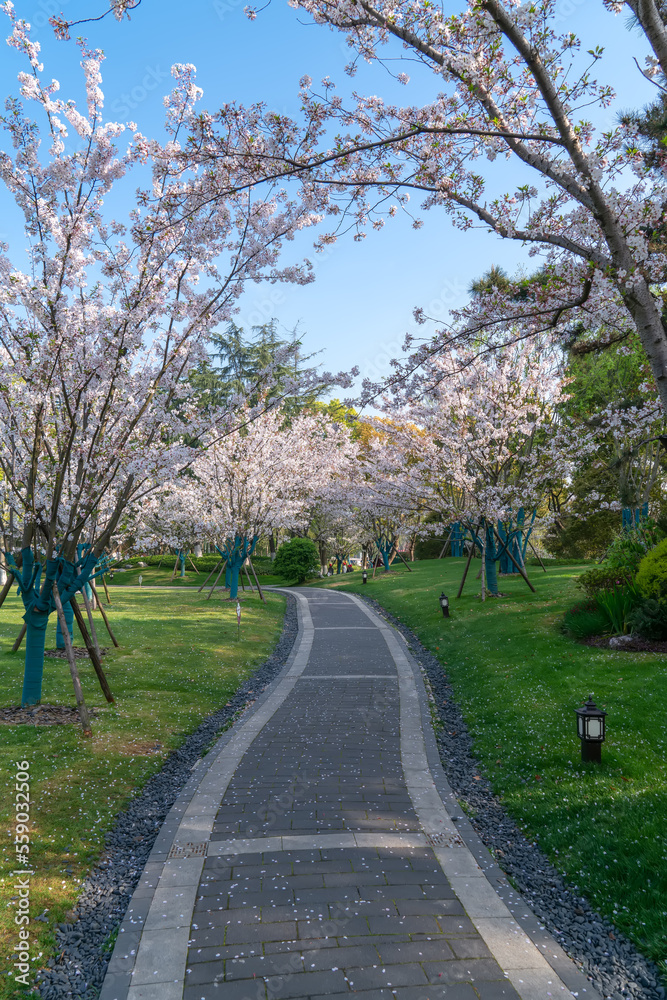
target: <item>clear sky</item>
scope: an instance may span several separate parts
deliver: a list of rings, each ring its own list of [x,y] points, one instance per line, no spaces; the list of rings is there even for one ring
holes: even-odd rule
[[[288,249],[309,255],[317,267],[317,280],[311,286],[253,286],[242,301],[238,322],[247,328],[274,317],[287,330],[299,324],[308,351],[323,351],[321,359],[327,368],[337,370],[358,365],[365,376],[386,373],[389,359],[398,355],[405,332],[415,329],[411,312],[420,305],[428,314],[445,317],[449,308],[464,302],[470,283],[495,263],[510,271],[522,263],[533,266],[521,245],[501,240],[480,229],[463,234],[454,229],[443,212],[426,212],[424,228],[415,232],[405,219],[389,220],[384,229],[355,244],[350,236],[339,241],[323,256],[311,254],[312,234]],[[226,101],[262,102],[293,116],[298,112],[297,93],[301,76],[307,73],[316,81],[328,75],[348,94],[351,84],[342,71],[350,56],[341,35],[309,23],[305,14],[275,0],[252,22],[243,14],[244,0],[144,0],[129,22],[118,23],[111,18],[83,26],[90,45],[104,49],[107,58],[103,70],[107,114],[115,120],[134,120],[145,134],[159,134],[163,114],[162,99],[171,86],[170,67],[175,62],[195,63],[204,96],[201,106],[214,110]],[[598,78],[614,83],[620,98],[602,119],[611,122],[621,108],[636,107],[653,98],[654,89],[640,76],[632,57],[644,61],[639,38],[626,27],[625,16],[608,14],[599,0],[559,0],[557,11],[562,28],[581,35],[584,50],[604,44],[606,53],[596,68]],[[46,77],[61,81],[60,97],[82,99],[81,76],[75,42],[56,42],[47,23],[48,14],[61,12],[72,19],[107,9],[105,0],[13,0],[17,14],[30,21],[42,46]],[[362,67],[353,84],[362,93],[376,93],[406,104],[427,101],[438,89],[433,77],[415,77],[407,87],[397,85],[380,66]],[[25,68],[19,54],[3,45],[0,49],[0,94],[17,93],[16,72]],[[0,193],[0,233],[23,244]],[[506,166],[500,175],[511,186],[513,178]],[[4,16],[0,15],[0,35],[7,35]]]

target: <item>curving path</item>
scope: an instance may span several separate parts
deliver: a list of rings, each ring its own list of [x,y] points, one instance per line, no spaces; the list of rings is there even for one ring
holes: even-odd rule
[[[299,635],[284,671],[196,768],[164,824],[120,930],[100,1000],[295,1000],[357,997],[368,1000],[541,1000],[573,994],[583,1000],[600,998],[510,886],[459,810],[441,769],[421,675],[401,636],[354,595],[314,589],[294,591],[299,607]]]

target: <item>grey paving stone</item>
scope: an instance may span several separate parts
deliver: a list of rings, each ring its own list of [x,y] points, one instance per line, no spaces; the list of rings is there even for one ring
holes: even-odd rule
[[[298,935],[299,939],[331,937],[345,937],[367,936],[371,934],[367,919],[360,917],[355,917],[345,920],[330,919],[325,921],[298,921]]]
[[[436,941],[421,941],[387,942],[377,945],[377,949],[383,962],[388,963],[408,962],[447,961],[451,960],[454,955],[448,943],[443,938]]]
[[[355,1000],[385,1000],[393,1000],[394,996],[393,992],[389,989],[376,989],[356,992],[354,994]],[[350,1000],[351,995],[348,991],[347,993],[331,994],[324,994],[316,996],[311,996],[308,1000]]]
[[[519,995],[507,979],[503,978],[493,982],[475,982],[475,988],[481,1000],[519,1000]]]
[[[397,988],[401,986],[423,985],[427,984],[428,980],[421,966],[417,963],[405,963],[384,965],[380,962],[376,968],[369,968],[350,970],[349,977],[350,987],[356,990],[370,989],[379,987]]]
[[[503,973],[498,964],[493,959],[472,959],[470,960],[454,960],[447,962],[429,962],[423,963],[423,967],[430,981],[436,983],[440,980],[443,984],[467,981],[473,983],[477,986],[480,982],[499,980],[503,979]]]
[[[428,987],[415,987],[399,988],[394,995],[394,1000],[479,1000],[471,984],[461,983],[456,985],[439,986],[431,983]]]
[[[266,1000],[266,988],[263,980],[247,980],[233,983],[204,984],[184,987],[183,1000]]]
[[[330,949],[337,949],[339,946],[338,940],[334,937],[327,939],[319,938],[305,939],[289,942],[282,941],[272,942],[266,942],[264,945],[264,953],[268,955],[286,951],[294,951],[307,953]]]
[[[468,921],[463,908],[458,899],[400,899],[395,903],[400,916],[417,915],[433,915],[442,916],[447,915],[456,916],[460,915],[467,926]]]
[[[195,963],[212,961],[216,959],[224,960],[245,957],[251,958],[260,956],[263,949],[261,943],[253,945],[225,945],[201,947],[190,947],[188,952],[187,965],[189,967]]]
[[[269,976],[266,980],[267,995],[278,1000],[282,998],[299,998],[308,997],[316,993],[333,992],[343,992],[347,987],[346,979],[342,971],[333,971],[331,969],[325,972],[304,972],[282,977],[275,977]]]
[[[449,936],[449,943],[457,959],[476,958],[491,958],[491,953],[485,943],[479,936],[458,938]]]
[[[296,931],[297,925],[296,921],[289,921],[260,925],[234,924],[228,925],[224,944],[245,943],[252,941],[292,940],[296,938]]]
[[[392,928],[397,933],[415,933],[419,932],[438,935],[441,931],[435,918],[430,916],[406,916],[397,920],[393,919],[390,921],[381,917],[369,917],[369,924],[373,932],[382,933],[387,933],[387,924],[391,921]]]

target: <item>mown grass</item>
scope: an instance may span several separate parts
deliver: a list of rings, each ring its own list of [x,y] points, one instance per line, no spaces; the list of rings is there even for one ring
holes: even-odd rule
[[[462,599],[455,599],[464,566],[463,558],[414,562],[412,574],[401,568],[387,576],[380,573],[364,587],[356,577],[330,580],[318,585],[341,587],[373,597],[410,627],[446,667],[482,765],[506,807],[576,888],[666,971],[667,946],[667,658],[661,654],[627,653],[581,645],[560,633],[557,626],[564,610],[581,596],[574,583],[584,567],[559,565],[548,570],[529,569],[537,594],[531,593],[521,579],[502,578],[500,588],[508,596],[481,604],[474,576],[480,565],[475,561]],[[602,765],[581,763],[574,711],[591,691],[608,714]],[[442,588],[450,596],[451,618],[443,619],[437,599]]]
[[[55,949],[53,929],[76,904],[77,891],[86,873],[99,858],[115,815],[202,719],[222,705],[270,651],[281,629],[284,607],[283,595],[267,594],[267,607],[256,597],[242,595],[241,641],[237,640],[236,608],[218,593],[209,601],[192,591],[177,594],[114,587],[110,616],[121,647],[105,656],[105,671],[117,703],[108,707],[88,660],[78,661],[86,702],[98,708],[91,739],[83,739],[79,726],[0,726],[0,767],[2,851],[2,906],[0,910],[0,1000],[14,1000],[29,992],[12,981],[13,953],[19,939],[15,925],[14,854],[14,761],[30,760],[31,782],[31,858],[37,873],[31,880],[30,916],[32,967],[42,967]],[[22,610],[13,594],[0,611],[0,707],[20,703],[23,655],[8,653],[20,627]],[[46,659],[43,703],[75,704],[66,660]],[[54,646],[55,623],[50,623],[46,648]],[[98,622],[100,641],[107,644],[104,626]],[[34,918],[44,913],[48,921],[36,923]]]
[[[163,566],[148,566],[144,568],[135,567],[121,571],[115,570],[112,582],[107,574],[105,578],[110,589],[117,586],[139,586],[138,576],[142,575],[142,587],[152,586],[195,587],[199,588],[206,580],[209,575],[210,569],[196,574],[188,563],[185,577],[181,578],[177,572],[172,581],[173,567],[173,559],[170,564],[166,558]],[[271,585],[283,586],[285,581],[274,575],[258,575],[260,586]],[[203,592],[204,597],[214,584],[218,574],[214,573]],[[218,581],[218,586],[224,586],[224,573]],[[247,580],[244,575],[245,592],[250,593]],[[98,583],[96,588],[103,593],[102,583]],[[239,581],[239,592],[243,594],[243,589]],[[254,579],[251,573],[251,579],[254,587]]]

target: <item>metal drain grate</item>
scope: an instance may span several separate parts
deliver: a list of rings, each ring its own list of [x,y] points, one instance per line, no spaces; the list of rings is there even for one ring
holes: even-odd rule
[[[430,834],[425,832],[425,837],[428,844],[433,847],[445,847],[449,848],[456,847],[464,847],[465,845],[462,839],[458,834],[436,833]]]
[[[201,842],[195,843],[189,842],[183,845],[173,845],[168,855],[169,859],[177,859],[197,857],[206,857],[208,842]]]

